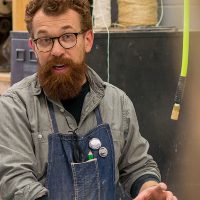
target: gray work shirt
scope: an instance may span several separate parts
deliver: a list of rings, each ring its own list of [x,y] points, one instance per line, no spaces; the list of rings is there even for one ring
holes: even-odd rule
[[[26,78],[14,85],[4,94],[0,98],[0,193],[3,199],[8,200],[33,200],[47,193],[47,189],[44,186],[46,176],[48,160],[48,135],[52,133],[52,129],[46,102],[46,97],[37,80],[37,75],[35,74]],[[76,121],[72,115],[66,111],[60,102],[55,102],[51,100],[53,103],[59,130],[59,132],[69,134],[69,132],[78,128],[77,133],[83,135],[93,128],[97,125],[94,108],[99,106],[103,121],[110,125],[111,130],[114,143],[115,153],[116,182],[119,178],[124,185],[126,190],[129,192],[131,187],[135,180],[145,174],[152,174],[160,179],[160,174],[157,165],[151,156],[147,153],[149,146],[148,142],[140,135],[136,114],[132,102],[123,91],[112,85],[103,81],[92,69],[88,68],[87,76],[90,86],[90,91],[86,96],[83,105],[80,122],[77,126]]]

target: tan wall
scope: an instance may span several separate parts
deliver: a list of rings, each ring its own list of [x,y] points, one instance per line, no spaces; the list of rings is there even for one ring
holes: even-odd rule
[[[0,95],[4,93],[10,86],[10,85],[11,79],[10,81],[11,77],[10,79],[10,73],[0,73]],[[1,196],[0,199],[1,200]]]
[[[27,4],[29,0],[14,0],[12,1],[13,7],[12,6],[13,22],[13,31],[25,31],[27,30],[26,27],[24,20],[26,4]]]

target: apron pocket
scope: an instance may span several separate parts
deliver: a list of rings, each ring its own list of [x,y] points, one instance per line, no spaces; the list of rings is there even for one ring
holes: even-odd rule
[[[85,199],[90,200],[100,200],[100,183],[98,166],[97,159],[93,159],[86,162],[80,163],[71,163],[73,177],[74,185],[74,200],[81,200]]]

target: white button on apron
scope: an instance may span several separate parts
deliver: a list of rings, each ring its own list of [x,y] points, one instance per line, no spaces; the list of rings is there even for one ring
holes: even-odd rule
[[[101,146],[101,141],[97,138],[92,138],[89,142],[89,147],[94,150],[98,150]]]
[[[99,150],[99,155],[104,158],[105,157],[108,155],[108,151],[106,147],[101,147]]]

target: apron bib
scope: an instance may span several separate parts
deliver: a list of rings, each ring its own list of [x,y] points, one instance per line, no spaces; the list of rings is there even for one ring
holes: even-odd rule
[[[49,147],[48,158],[48,164],[46,186],[49,191],[48,196],[48,200],[114,200],[118,199],[125,200],[129,200],[133,199],[127,196],[120,184],[115,185],[115,164],[114,147],[111,132],[108,124],[103,124],[100,112],[98,106],[95,110],[95,113],[97,121],[97,127],[88,132],[87,134],[82,137],[78,136],[74,130],[71,134],[65,134],[59,133],[52,103],[47,100],[47,102],[52,123],[53,133],[48,135],[48,143]]]

